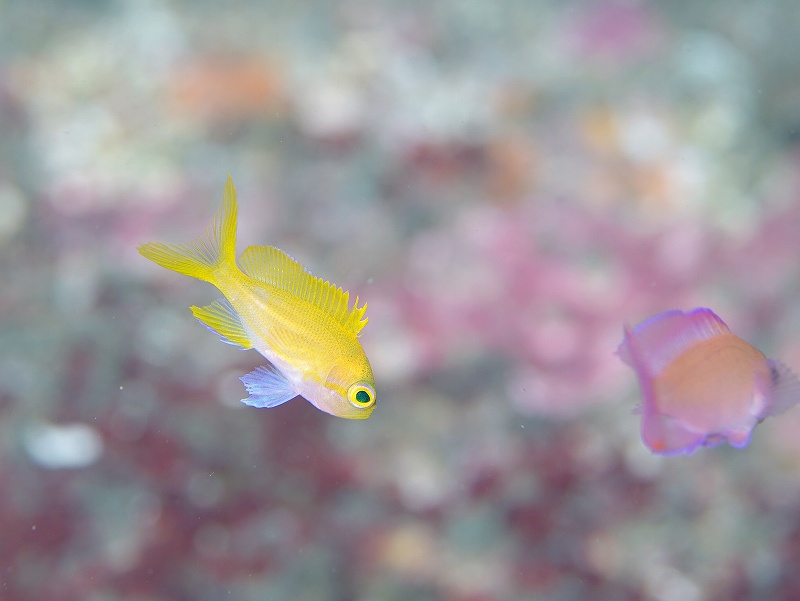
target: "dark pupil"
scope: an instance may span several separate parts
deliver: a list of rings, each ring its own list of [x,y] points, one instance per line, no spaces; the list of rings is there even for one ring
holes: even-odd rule
[[[371,399],[369,393],[363,390],[359,390],[355,396],[356,401],[361,404],[365,404],[369,403]]]

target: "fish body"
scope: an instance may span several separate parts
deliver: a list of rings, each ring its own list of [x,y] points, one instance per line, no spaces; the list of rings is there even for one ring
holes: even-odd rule
[[[742,448],[748,444],[753,428],[767,417],[781,412],[800,402],[800,381],[783,363],[768,358],[756,348],[732,333],[725,323],[710,309],[698,308],[687,312],[675,310],[661,313],[647,319],[632,329],[626,327],[623,341],[618,350],[619,357],[636,371],[642,394],[642,438],[648,448],[655,453],[667,455],[690,453],[702,446],[715,446],[726,441],[733,446]]]
[[[225,297],[204,307],[191,307],[194,316],[225,341],[245,349],[254,348],[270,362],[241,378],[250,396],[242,402],[255,407],[273,407],[300,395],[322,411],[338,416],[353,419],[367,419],[377,403],[372,369],[357,336],[368,320],[364,316],[366,304],[359,308],[357,296],[351,309],[348,292],[312,275],[300,264],[277,248],[265,246],[249,246],[237,260],[235,254],[237,207],[236,193],[232,180],[228,177],[222,203],[214,221],[205,234],[190,244],[147,243],[140,246],[139,253],[167,269],[212,283]]]

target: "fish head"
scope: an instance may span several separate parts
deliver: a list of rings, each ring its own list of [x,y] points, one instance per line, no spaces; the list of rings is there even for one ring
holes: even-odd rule
[[[320,409],[332,415],[349,419],[365,419],[369,418],[375,407],[377,400],[373,375],[368,362],[364,356],[363,361],[356,362],[346,361],[336,364],[320,382],[309,396],[314,396],[308,399]]]

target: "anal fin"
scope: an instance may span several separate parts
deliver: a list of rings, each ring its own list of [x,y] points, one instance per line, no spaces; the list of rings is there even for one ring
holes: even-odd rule
[[[221,299],[203,307],[192,306],[191,310],[194,316],[209,329],[222,337],[223,342],[239,346],[244,349],[253,348],[251,343],[238,314],[226,299]]]

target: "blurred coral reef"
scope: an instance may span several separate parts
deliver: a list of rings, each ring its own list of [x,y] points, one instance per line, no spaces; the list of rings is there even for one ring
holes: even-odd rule
[[[194,601],[288,599],[497,601],[591,599],[680,601],[800,598],[800,452],[798,411],[760,425],[746,451],[721,448],[671,460],[650,456],[638,438],[636,381],[614,355],[624,324],[668,308],[712,307],[742,336],[800,370],[800,129],[800,6],[788,0],[659,3],[633,0],[502,2],[185,2],[116,0],[101,2],[0,2],[0,479],[0,599],[7,601]],[[273,244],[370,303],[363,340],[379,386],[379,406],[368,423],[335,420],[299,400],[268,411],[246,408],[239,378],[261,359],[222,344],[192,319],[187,307],[218,297],[208,286],[156,268],[135,253],[140,241],[190,241],[214,213],[228,171],[240,190],[240,245]]]

